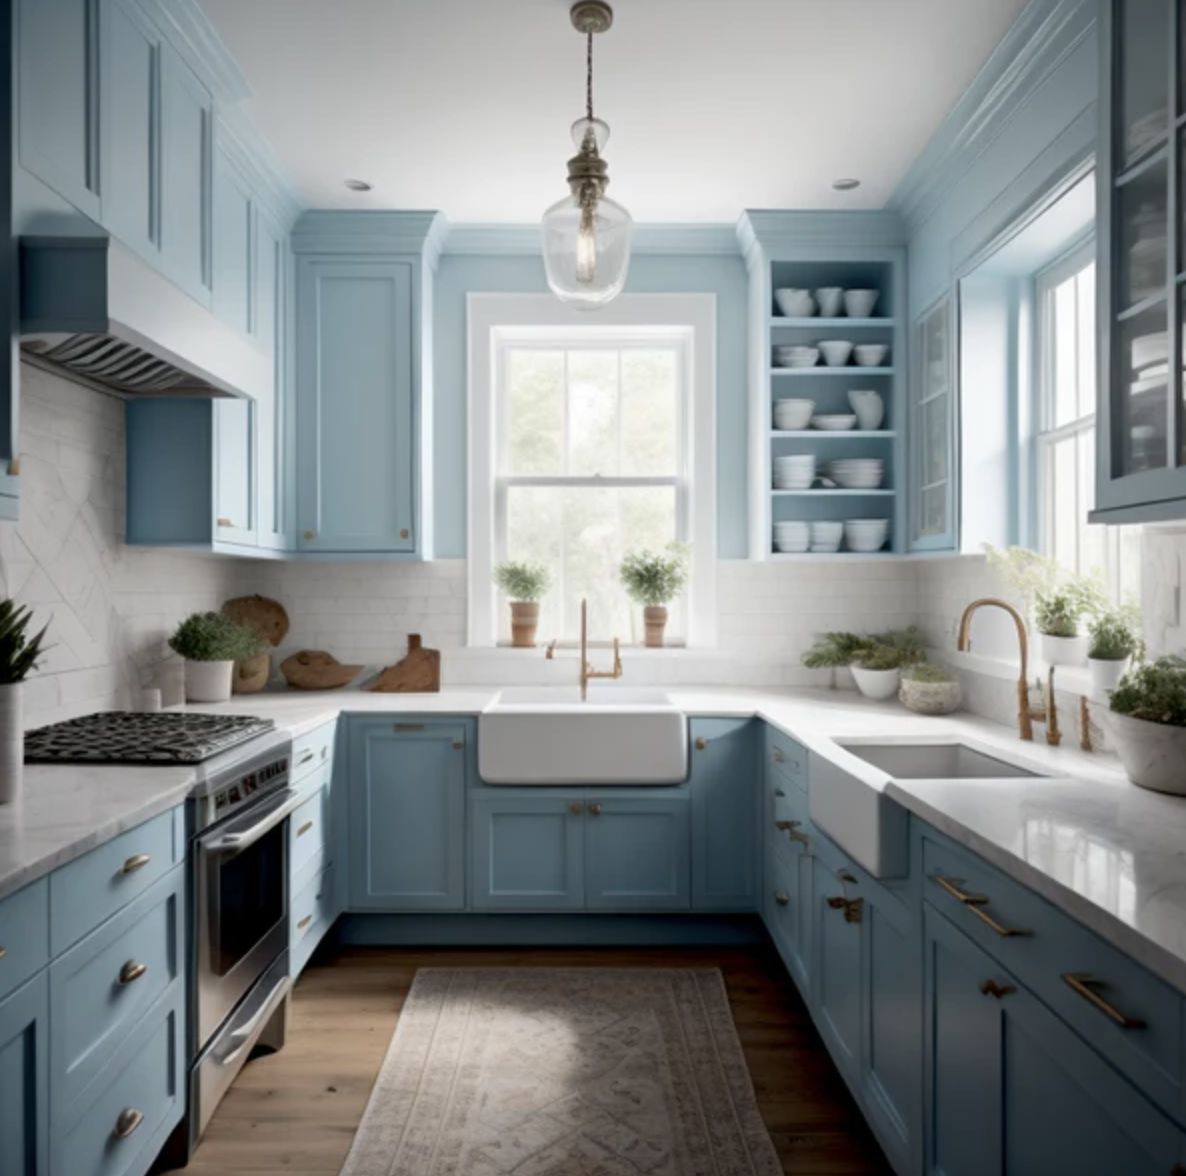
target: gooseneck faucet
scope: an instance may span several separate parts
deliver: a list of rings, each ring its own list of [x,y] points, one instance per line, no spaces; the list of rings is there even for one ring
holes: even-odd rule
[[[1019,710],[1018,717],[1020,738],[1025,741],[1033,741],[1033,721],[1047,722],[1047,743],[1057,745],[1061,741],[1053,692],[1053,669],[1050,676],[1046,709],[1032,707],[1029,700],[1028,671],[1028,637],[1024,619],[1015,607],[998,598],[982,598],[969,604],[962,615],[959,627],[957,647],[960,652],[968,652],[971,647],[970,629],[972,619],[976,611],[985,606],[998,607],[1010,615],[1014,622],[1018,636],[1020,656],[1020,675],[1017,686]]]
[[[587,614],[587,599],[582,597],[580,619],[580,692],[582,702],[587,700],[588,681],[595,679],[619,679],[623,672],[620,654],[620,646],[618,637],[613,638],[613,651],[614,659],[612,671],[604,672],[595,671],[588,659]]]

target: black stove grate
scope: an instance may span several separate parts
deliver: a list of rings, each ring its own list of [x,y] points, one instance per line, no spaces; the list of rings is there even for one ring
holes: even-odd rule
[[[25,763],[118,763],[197,764],[273,729],[273,720],[249,716],[202,714],[108,712],[81,717],[29,731],[25,736]]]

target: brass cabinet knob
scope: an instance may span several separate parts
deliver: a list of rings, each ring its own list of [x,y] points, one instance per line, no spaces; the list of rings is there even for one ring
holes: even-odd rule
[[[121,871],[125,875],[134,873],[146,866],[152,860],[150,855],[141,853],[129,857],[124,861]]]
[[[772,753],[773,762],[780,763],[785,762],[786,757],[780,749],[775,748]]]
[[[602,815],[602,805],[598,802],[593,804],[589,805],[589,812],[595,817]]]
[[[0,960],[7,954],[7,949],[1,946],[0,947]]]
[[[231,519],[225,518],[217,518],[217,525],[221,528],[233,528],[234,525]]]
[[[120,1112],[117,1118],[113,1133],[116,1138],[125,1139],[132,1135],[144,1121],[144,1114],[139,1110],[132,1108],[127,1108]]]
[[[297,836],[299,837],[312,830],[314,826],[314,821],[310,820],[303,824],[297,831]]]
[[[133,960],[129,960],[122,967],[119,973],[119,985],[126,985],[130,984],[142,977],[147,971],[147,964]]]
[[[583,812],[583,807],[581,803],[572,803],[570,806],[570,813],[574,815],[579,815]]]
[[[695,748],[699,751],[703,751],[707,749],[708,745],[708,740],[702,737],[695,740]]]
[[[406,528],[400,530],[399,537],[406,540],[409,536],[409,530]]]
[[[307,915],[297,922],[297,926],[298,930],[302,930],[310,924],[312,920],[312,915]]]
[[[307,530],[303,532],[303,538],[306,540],[311,540],[315,538],[315,532],[311,530]]]
[[[781,891],[775,891],[774,898],[778,906],[783,907],[789,906],[790,899],[788,895]]]

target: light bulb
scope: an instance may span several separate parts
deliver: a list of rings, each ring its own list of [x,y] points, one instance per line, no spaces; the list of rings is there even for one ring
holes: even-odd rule
[[[596,279],[597,249],[595,227],[595,209],[583,209],[577,233],[576,246],[576,264],[575,273],[576,281],[584,285],[591,285]]]

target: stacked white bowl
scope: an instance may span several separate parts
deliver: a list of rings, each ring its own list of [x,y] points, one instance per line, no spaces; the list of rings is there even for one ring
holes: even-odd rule
[[[808,551],[810,542],[809,523],[797,521],[775,521],[774,526],[774,546],[777,551],[784,553],[802,553]]]
[[[879,551],[884,545],[888,536],[889,522],[884,519],[855,519],[844,522],[844,532],[846,544],[850,551],[869,553]]]
[[[882,366],[888,354],[888,346],[883,344],[866,344],[855,347],[853,356],[855,364],[860,367],[871,368]]]
[[[844,292],[844,303],[847,316],[854,318],[870,318],[878,301],[880,292],[873,289],[851,289]]]
[[[852,342],[843,340],[825,340],[819,342],[818,347],[823,356],[825,365],[831,367],[842,367],[847,365],[852,355],[854,346]]]
[[[831,461],[826,468],[827,476],[837,483],[841,488],[867,490],[879,488],[884,480],[884,461],[880,459],[846,459]]]
[[[823,415],[816,415],[810,418],[811,427],[826,431],[842,431],[854,429],[858,417],[854,414],[825,414]]]
[[[817,306],[809,290],[797,288],[781,288],[774,291],[775,301],[782,315],[792,318],[810,317],[815,315],[817,311]]]
[[[773,466],[774,489],[793,490],[809,489],[814,481],[816,460],[813,454],[774,457]]]
[[[774,358],[776,366],[784,368],[803,368],[815,366],[819,361],[820,352],[818,348],[806,346],[788,345],[777,345],[774,349]]]
[[[815,401],[804,399],[779,399],[774,402],[774,428],[781,431],[795,431],[807,429],[811,422],[815,406]]]
[[[844,534],[845,524],[841,522],[828,522],[818,521],[810,523],[810,551],[817,553],[831,553],[838,552]]]

